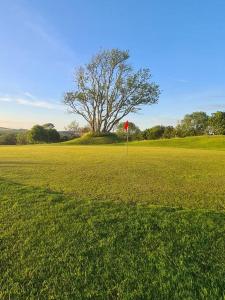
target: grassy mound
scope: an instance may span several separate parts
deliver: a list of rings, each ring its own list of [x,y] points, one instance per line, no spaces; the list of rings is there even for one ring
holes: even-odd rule
[[[179,138],[167,139],[153,140],[137,141],[130,143],[130,145],[137,146],[161,147],[168,147],[185,148],[202,149],[225,150],[225,136],[195,136],[191,137]]]
[[[120,141],[117,135],[111,133],[103,135],[97,135],[90,133],[86,133],[88,134],[84,134],[82,137],[78,138],[62,143],[64,145],[98,145],[111,144],[120,142]]]

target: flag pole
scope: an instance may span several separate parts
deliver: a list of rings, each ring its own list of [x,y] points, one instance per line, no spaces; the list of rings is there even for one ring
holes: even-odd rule
[[[126,148],[127,148],[126,150],[127,150],[127,151],[126,151],[128,156],[128,154],[128,131],[129,129],[127,127],[127,144],[126,142],[127,146]]]
[[[126,121],[123,126],[124,131],[127,133],[126,140],[126,152],[128,156],[128,141],[129,127],[129,123],[130,122]]]

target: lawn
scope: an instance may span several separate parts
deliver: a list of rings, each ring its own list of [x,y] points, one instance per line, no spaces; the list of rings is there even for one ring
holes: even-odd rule
[[[225,299],[225,294],[225,164],[225,152],[213,150],[185,149],[177,147],[141,147],[137,144],[129,148],[127,156],[125,146],[22,146],[0,147],[0,288],[0,299]]]
[[[212,149],[217,150],[225,150],[225,136],[215,136],[211,135],[213,136],[199,136],[180,138],[165,139],[153,140],[147,140],[139,142],[134,142],[130,145],[137,146],[159,147],[173,147],[178,148],[199,149],[204,149],[208,150]]]

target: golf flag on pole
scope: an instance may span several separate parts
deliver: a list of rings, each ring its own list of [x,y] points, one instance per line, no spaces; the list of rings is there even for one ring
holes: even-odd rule
[[[128,131],[129,126],[129,122],[127,120],[124,124],[124,130],[127,131]]]
[[[127,120],[124,124],[124,130],[125,130],[127,134],[126,144],[127,152],[126,150],[128,156],[128,135],[129,123]]]

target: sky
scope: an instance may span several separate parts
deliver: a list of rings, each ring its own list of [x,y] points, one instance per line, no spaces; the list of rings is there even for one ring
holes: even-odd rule
[[[195,111],[205,111],[209,114],[218,110],[225,110],[225,0],[138,0],[27,0],[0,0],[0,127],[17,128],[29,128],[35,124],[40,124],[51,122],[55,124],[57,129],[61,130],[73,120],[77,120],[82,126],[86,123],[79,117],[68,113],[66,108],[62,103],[64,93],[74,89],[74,72],[77,67],[88,62],[93,55],[102,49],[117,48],[130,51],[130,63],[136,68],[147,67],[151,70],[153,81],[160,85],[161,93],[158,104],[145,107],[137,114],[128,115],[127,119],[134,122],[142,129],[160,124],[167,125],[175,125],[185,114]]]

